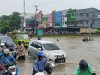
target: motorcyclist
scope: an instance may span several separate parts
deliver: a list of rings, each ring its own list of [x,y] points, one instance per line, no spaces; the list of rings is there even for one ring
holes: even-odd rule
[[[0,45],[0,59],[1,61],[1,57],[3,56],[3,49]]]
[[[4,41],[3,43],[2,41],[0,44],[0,48],[1,46],[3,50],[6,48],[5,45]]]
[[[16,75],[18,75],[18,65],[17,67],[15,58],[11,55],[9,53],[9,49],[4,49],[4,54],[1,59],[1,63],[2,63],[5,69],[9,69],[7,68],[10,66],[16,65],[16,71]],[[2,74],[2,75],[6,75],[6,74],[5,70],[4,70]]]
[[[1,59],[3,55],[2,49],[3,50],[1,46],[0,47],[0,75],[3,70],[3,65],[1,63]]]
[[[54,75],[53,72],[55,67],[50,63],[47,63],[45,67],[46,73],[45,71],[45,75]]]
[[[96,75],[96,73],[94,73],[92,66],[89,64],[83,59],[79,62],[79,65],[77,69],[75,71],[73,75]]]
[[[45,70],[45,66],[47,61],[46,60],[44,57],[43,51],[42,53],[41,51],[37,53],[37,58],[34,62],[33,69],[33,74],[31,75],[35,75],[35,73],[40,72],[46,71]]]

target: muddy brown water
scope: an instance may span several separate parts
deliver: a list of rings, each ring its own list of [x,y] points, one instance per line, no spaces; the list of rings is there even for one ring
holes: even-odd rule
[[[56,66],[55,73],[55,75],[65,75],[63,74],[68,75],[72,75],[75,70],[75,69],[78,65],[79,61],[82,59],[86,59],[88,63],[92,64],[96,73],[98,74],[96,75],[100,75],[100,37],[94,37],[94,40],[92,41],[86,42],[82,42],[82,39],[84,38],[80,37],[58,37],[54,38],[50,37],[51,38],[42,38],[42,40],[47,40],[52,41],[56,44],[63,50],[67,53],[68,57],[66,64],[61,64]],[[24,61],[18,61],[19,69],[19,75],[32,75],[33,62],[33,58],[28,56],[26,52],[26,60]],[[33,38],[34,40],[37,38]],[[59,41],[56,40],[59,39]]]

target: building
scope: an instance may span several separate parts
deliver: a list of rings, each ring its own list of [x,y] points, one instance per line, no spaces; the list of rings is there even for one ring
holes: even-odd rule
[[[62,26],[62,12],[60,11],[56,11],[54,14],[55,23],[54,28],[61,28]]]
[[[88,8],[84,9],[77,9],[76,12],[76,26],[74,27],[79,27],[80,28],[80,32],[83,33],[81,31],[84,30],[82,31],[89,30],[89,28],[95,29],[96,28],[100,28],[100,19],[99,14],[100,16],[100,10],[99,10],[95,8]],[[95,31],[94,30],[94,32],[95,32]]]
[[[48,26],[48,14],[44,15],[43,14],[43,19],[42,22],[43,20],[42,24],[44,25],[44,28],[47,28]]]
[[[53,28],[53,17],[52,13],[48,15],[48,28]]]
[[[38,27],[36,28],[39,28],[45,31],[46,33],[46,31],[55,32],[67,32],[71,33],[69,32],[74,33],[78,32],[82,33],[89,32],[89,28],[91,28],[91,31],[95,32],[96,29],[100,29],[100,10],[99,10],[95,8],[87,8],[85,9],[71,9],[59,11],[52,11],[52,13],[43,15],[42,11],[41,11],[38,13],[37,14]],[[29,15],[28,19],[30,17],[34,17],[34,14],[30,15]],[[34,24],[33,25],[34,27]]]
[[[42,11],[39,11],[36,16],[36,20],[40,23],[38,24],[42,24],[42,21],[43,15]]]
[[[61,11],[62,13],[62,28],[67,28],[67,10],[63,10]]]

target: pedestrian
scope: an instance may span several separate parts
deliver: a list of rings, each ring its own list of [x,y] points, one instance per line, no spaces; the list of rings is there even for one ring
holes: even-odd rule
[[[26,59],[25,58],[25,50],[24,45],[20,42],[22,41],[18,41],[17,50],[18,56],[18,60]]]
[[[34,62],[33,67],[33,74],[31,75],[34,75],[39,72],[44,72],[45,70],[45,66],[47,62],[45,58],[44,57],[43,51],[42,53],[41,51],[37,53],[37,58]]]
[[[94,71],[92,66],[85,61],[87,60],[82,59],[79,63],[79,65],[77,69],[75,71],[73,75],[96,75],[96,73]]]

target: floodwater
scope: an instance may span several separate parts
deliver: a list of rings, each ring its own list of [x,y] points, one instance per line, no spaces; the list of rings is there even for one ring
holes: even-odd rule
[[[100,37],[94,37],[94,40],[92,41],[86,42],[82,42],[82,39],[84,38],[80,37],[76,36],[78,37],[57,37],[53,38],[53,37],[46,38],[42,38],[42,40],[47,40],[55,42],[55,44],[56,44],[63,50],[67,53],[68,57],[67,62],[64,64],[57,65],[55,71],[55,75],[72,75],[75,70],[75,69],[78,65],[79,61],[82,59],[86,59],[88,63],[92,64],[96,73],[98,74],[96,75],[100,75]],[[18,61],[19,69],[19,75],[32,75],[33,59],[34,58],[30,57],[26,54],[26,61]],[[59,41],[56,40],[59,39]],[[32,38],[35,39],[37,38]]]

